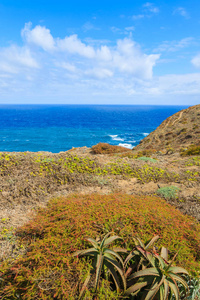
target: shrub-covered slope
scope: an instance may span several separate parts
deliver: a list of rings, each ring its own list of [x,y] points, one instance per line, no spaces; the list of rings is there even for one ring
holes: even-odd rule
[[[156,130],[151,133],[141,141],[139,145],[134,148],[134,150],[138,151],[150,149],[171,151],[169,150],[174,149],[186,148],[192,145],[199,146],[199,150],[196,154],[200,154],[200,105],[196,105],[180,111],[166,119],[162,123]]]

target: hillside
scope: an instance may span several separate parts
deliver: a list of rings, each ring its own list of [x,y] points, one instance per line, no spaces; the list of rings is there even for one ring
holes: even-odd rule
[[[151,149],[160,150],[165,150],[170,149],[176,150],[189,147],[191,145],[200,145],[200,105],[196,105],[180,111],[163,121],[160,126],[141,141],[139,145],[134,148],[138,151]]]

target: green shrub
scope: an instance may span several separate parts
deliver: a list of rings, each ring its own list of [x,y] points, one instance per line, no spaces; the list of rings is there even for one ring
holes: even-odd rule
[[[157,162],[157,160],[149,157],[143,157],[145,156],[141,157],[138,157],[137,160],[141,160],[146,162],[150,161],[148,162],[155,162],[153,163]]]
[[[165,187],[160,188],[157,190],[157,194],[161,196],[162,197],[163,197],[168,200],[177,198],[177,194],[179,190],[179,188],[175,186],[167,186]]]

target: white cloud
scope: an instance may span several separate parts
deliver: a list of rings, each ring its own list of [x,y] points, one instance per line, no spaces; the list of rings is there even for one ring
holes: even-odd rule
[[[77,68],[75,67],[76,66],[68,62],[57,62],[56,60],[55,64],[58,68],[62,68],[67,70],[68,71],[73,73],[77,71]]]
[[[141,14],[137,15],[133,15],[132,18],[133,20],[137,20],[142,19],[145,17],[144,14]]]
[[[100,69],[97,68],[95,69],[88,70],[84,73],[87,75],[91,76],[95,78],[102,79],[106,78],[111,77],[113,76],[113,72],[111,70],[107,69]]]
[[[189,37],[185,38],[184,38],[179,41],[173,40],[175,41],[165,41],[155,49],[154,48],[154,52],[166,52],[164,51],[173,52],[178,51],[189,46],[193,43],[194,39],[195,38]]]
[[[190,17],[189,13],[187,12],[185,8],[181,7],[176,8],[173,12],[173,14],[178,14],[182,16],[187,19],[191,18]]]
[[[150,12],[154,14],[160,13],[159,12],[159,8],[153,5],[155,4],[148,2],[143,5],[143,7],[147,10],[145,11]]]
[[[33,57],[29,48],[25,47],[19,47],[15,45],[12,45],[12,46],[5,48],[0,49],[0,67],[1,71],[4,71],[10,73],[19,73],[21,69],[28,68],[39,68],[39,64],[38,63]]]
[[[76,54],[89,58],[94,58],[95,54],[93,47],[85,45],[86,44],[82,43],[80,39],[79,40],[76,34],[75,34],[68,37],[66,37],[63,39],[57,39],[57,50],[64,51],[66,51],[72,54]]]
[[[86,22],[82,27],[83,31],[85,32],[91,30],[98,30],[100,29],[96,27],[90,22]]]
[[[135,27],[133,26],[129,26],[131,27],[125,27],[125,30],[128,31],[134,31],[135,29]]]
[[[22,29],[21,34],[28,44],[34,44],[41,47],[42,48],[46,51],[50,51],[54,49],[54,40],[51,34],[49,29],[46,29],[46,27],[42,26],[39,25],[34,28],[31,31],[31,26],[32,26],[31,22],[27,23],[26,23],[24,28]]]
[[[196,68],[200,68],[200,53],[196,55],[191,61],[191,62]]]
[[[99,60],[106,61],[110,61],[112,60],[112,56],[111,51],[107,46],[101,46],[100,49],[97,49],[96,54],[97,59]]]
[[[117,48],[115,52],[114,51],[113,60],[114,66],[115,66],[122,72],[124,72],[140,78],[149,79],[151,78],[153,73],[152,71],[153,67],[158,59],[159,59],[160,55],[156,54],[147,55],[142,53],[140,47],[133,41],[127,38],[123,39],[125,40],[118,40],[117,44]]]
[[[160,90],[162,94],[172,94],[176,95],[177,94],[182,95],[186,95],[199,94],[200,92],[200,73],[190,73],[192,74],[188,74],[176,75],[174,74],[162,76],[159,79],[158,83],[158,87]]]
[[[147,2],[144,5],[143,3],[142,10],[142,14],[137,14],[132,16],[131,18],[135,21],[142,19],[146,17],[148,18],[153,16],[154,15],[158,14],[160,12],[159,8],[154,5],[153,3]]]
[[[109,41],[103,41],[96,43],[89,39],[85,42],[75,34],[66,37],[62,39],[51,35],[50,30],[44,26],[36,26],[32,29],[30,23],[27,23],[22,31],[22,35],[24,43],[22,47],[15,45],[5,48],[0,48],[0,93],[7,93],[11,97],[28,98],[31,94],[35,97],[47,99],[57,99],[57,97],[70,97],[71,100],[76,94],[79,99],[83,95],[91,96],[94,95],[109,95],[113,97],[137,95],[146,91],[146,94],[150,94],[150,88],[155,92],[155,86],[147,87],[147,82],[152,82],[153,78],[153,68],[157,62],[160,56],[159,54],[146,54],[141,48],[131,37],[120,39],[113,43]],[[125,30],[132,30],[135,28],[131,27]]]

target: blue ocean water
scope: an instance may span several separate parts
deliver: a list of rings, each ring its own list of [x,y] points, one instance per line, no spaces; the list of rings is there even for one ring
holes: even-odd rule
[[[114,145],[119,145],[132,148],[138,144],[138,142],[158,127],[163,120],[182,109],[187,108],[186,106],[126,106],[104,105],[10,105],[0,105],[0,151],[49,151],[55,153],[62,151],[66,151],[74,147],[80,147],[85,146],[90,147],[100,142],[105,142]]]

